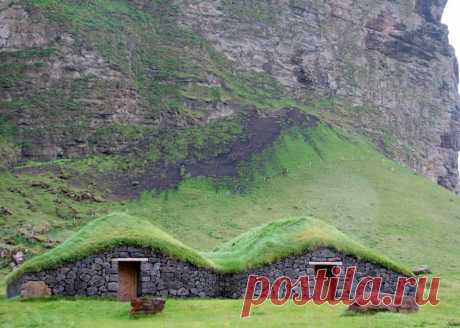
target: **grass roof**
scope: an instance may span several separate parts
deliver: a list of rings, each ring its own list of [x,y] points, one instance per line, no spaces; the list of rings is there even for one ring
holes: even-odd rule
[[[64,243],[48,252],[30,259],[7,277],[8,283],[28,272],[37,272],[42,270],[55,268],[65,263],[73,262],[91,255],[114,247],[127,245],[145,247],[154,249],[164,254],[193,264],[197,266],[224,273],[237,272],[271,263],[288,256],[295,255],[323,247],[332,248],[366,261],[378,264],[395,271],[407,274],[412,273],[402,265],[376,253],[351,239],[333,227],[321,221],[309,217],[291,218],[282,220],[255,228],[227,242],[210,252],[200,252],[182,243],[165,232],[153,225],[149,220],[121,213],[114,213],[93,221],[87,225]]]
[[[7,283],[27,272],[37,272],[46,269],[56,268],[64,263],[76,261],[96,253],[119,246],[137,246],[155,249],[165,254],[194,264],[200,267],[213,267],[213,264],[203,257],[196,251],[180,242],[145,219],[121,213],[113,213],[95,220],[85,226],[65,242],[53,249],[41,255],[33,257],[7,276]]]
[[[394,271],[410,275],[411,271],[403,265],[377,253],[353,240],[332,226],[322,221],[309,217],[285,219],[257,227],[221,245],[205,255],[209,259],[217,266],[226,271],[236,272],[274,262],[288,256],[296,255],[321,248],[331,248],[343,253],[348,254],[365,261],[381,265]]]

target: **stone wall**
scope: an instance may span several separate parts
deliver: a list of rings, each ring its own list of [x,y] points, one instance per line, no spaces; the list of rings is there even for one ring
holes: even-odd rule
[[[115,249],[94,255],[73,263],[67,264],[57,269],[45,270],[41,272],[25,274],[19,279],[8,286],[7,296],[11,297],[20,294],[21,285],[28,281],[45,281],[51,289],[53,295],[75,296],[116,296],[118,289],[118,262],[112,260],[118,258],[148,258],[148,262],[142,262],[140,268],[140,280],[142,295],[193,297],[218,297],[218,275],[206,269],[202,269],[190,264],[160,254],[152,250],[135,247],[120,247]]]
[[[345,269],[350,266],[357,266],[356,280],[366,276],[381,276],[384,280],[382,291],[388,293],[394,292],[399,274],[375,264],[368,263],[326,248],[301,255],[288,257],[270,265],[235,274],[218,274],[207,269],[199,268],[191,264],[168,257],[151,250],[135,247],[122,247],[97,254],[76,262],[65,265],[57,269],[25,274],[19,279],[8,286],[7,293],[8,298],[19,295],[22,284],[31,281],[43,281],[47,283],[53,295],[74,296],[101,296],[116,297],[118,289],[118,262],[112,260],[118,258],[147,258],[149,262],[140,262],[140,290],[142,295],[182,297],[210,297],[239,298],[244,295],[248,275],[253,274],[267,276],[273,282],[278,276],[289,276],[294,282],[298,277],[308,275],[314,281],[315,269],[309,262],[335,262],[339,261],[343,263],[338,292],[340,293],[343,283]]]
[[[317,250],[313,252],[298,256],[292,256],[281,260],[271,265],[227,276],[221,283],[221,291],[223,296],[229,298],[238,298],[244,295],[248,275],[254,275],[265,276],[269,278],[271,283],[277,278],[281,276],[288,276],[294,283],[300,276],[308,276],[310,283],[310,296],[313,292],[315,273],[315,267],[308,264],[311,262],[342,262],[342,270],[339,278],[339,282],[337,291],[339,295],[341,294],[345,277],[346,268],[356,265],[357,269],[352,290],[353,293],[358,281],[367,276],[376,277],[382,277],[384,282],[381,291],[385,293],[394,293],[397,283],[398,277],[402,275],[378,265],[362,261],[350,256],[345,255],[333,250],[325,248]],[[414,289],[408,290],[407,293],[412,293]]]

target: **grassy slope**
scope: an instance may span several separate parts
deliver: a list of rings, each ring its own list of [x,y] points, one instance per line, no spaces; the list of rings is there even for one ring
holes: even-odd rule
[[[324,127],[304,132],[296,130],[285,133],[273,148],[256,157],[241,170],[245,173],[241,181],[219,182],[199,178],[187,180],[176,189],[156,194],[146,194],[138,201],[125,203],[78,205],[95,209],[102,213],[106,211],[118,211],[145,218],[195,249],[210,250],[223,242],[256,226],[285,217],[313,216],[330,223],[367,246],[409,265],[428,263],[438,272],[458,273],[460,266],[456,257],[460,232],[460,201],[454,195],[380,155],[372,146],[356,137],[346,138],[330,129]],[[60,219],[53,228],[56,235],[69,233],[77,227],[70,222]],[[53,213],[41,216],[45,209],[35,215],[24,209],[24,217],[33,215],[36,225],[51,218]],[[17,208],[23,208],[16,196],[3,193],[10,198],[9,203],[17,202]],[[235,188],[245,192],[232,192]],[[263,173],[253,174],[255,170]]]
[[[103,195],[94,190],[74,188],[69,186],[65,180],[57,178],[52,174],[48,173],[38,174],[22,174],[14,175],[8,172],[0,172],[0,205],[10,210],[13,214],[0,216],[0,249],[28,250],[28,254],[37,254],[52,246],[65,240],[83,225],[96,217],[105,213]],[[83,195],[90,195],[94,199],[76,200]],[[95,203],[94,198],[100,201]]]
[[[144,219],[120,213],[113,213],[91,222],[64,243],[46,253],[31,259],[25,263],[11,275],[7,277],[8,282],[26,272],[33,272],[56,267],[64,263],[78,260],[95,253],[118,246],[127,245],[134,245],[156,249],[163,253],[189,262],[201,267],[205,267],[222,272],[236,272],[270,263],[290,255],[297,254],[322,247],[330,247],[358,257],[410,275],[410,270],[386,258],[355,242],[331,226],[313,218],[295,218],[282,220],[255,228],[244,234],[226,243],[212,252],[202,253],[187,246],[156,227]]]

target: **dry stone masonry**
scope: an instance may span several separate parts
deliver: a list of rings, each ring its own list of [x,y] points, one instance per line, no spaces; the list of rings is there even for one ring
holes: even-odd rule
[[[400,274],[378,265],[359,260],[351,256],[342,254],[334,250],[326,248],[320,249],[300,255],[287,257],[275,263],[239,273],[229,274],[220,274],[161,254],[153,250],[136,247],[120,247],[112,250],[103,252],[72,263],[66,264],[58,268],[34,273],[26,273],[7,287],[7,297],[13,297],[19,295],[24,285],[32,281],[41,281],[46,283],[53,295],[72,296],[95,296],[116,297],[119,290],[119,264],[123,258],[133,260],[133,258],[148,260],[140,262],[138,296],[182,297],[237,298],[244,296],[248,275],[253,274],[267,276],[272,282],[279,276],[288,276],[294,281],[301,276],[308,275],[313,282],[315,274],[315,268],[310,262],[342,262],[343,273],[349,265],[358,267],[356,280],[366,276],[381,276],[384,281],[382,292],[393,293],[396,287],[397,279]],[[342,275],[339,284],[339,293],[344,280]]]

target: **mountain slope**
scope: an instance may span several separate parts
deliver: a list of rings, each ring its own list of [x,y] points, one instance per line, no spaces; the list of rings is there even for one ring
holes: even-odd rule
[[[205,126],[212,135],[219,135],[220,123],[235,120],[242,126],[250,126],[250,113],[257,111],[263,115],[283,108],[316,108],[323,120],[367,135],[387,155],[451,190],[457,186],[458,116],[458,65],[447,38],[448,30],[439,22],[446,1],[416,0],[405,1],[361,0],[356,2],[299,0],[293,1],[201,1],[165,0],[107,1],[7,0],[0,5],[0,55],[0,113],[2,165],[10,167],[18,161],[67,159],[109,155],[135,158],[137,171],[169,176],[169,181],[139,187],[142,191],[177,184],[181,166],[192,167],[201,159],[208,159],[231,152],[236,137],[245,138],[244,129],[233,131],[229,138],[220,138],[218,145],[204,143],[201,134],[181,134],[182,130],[201,131]]]

